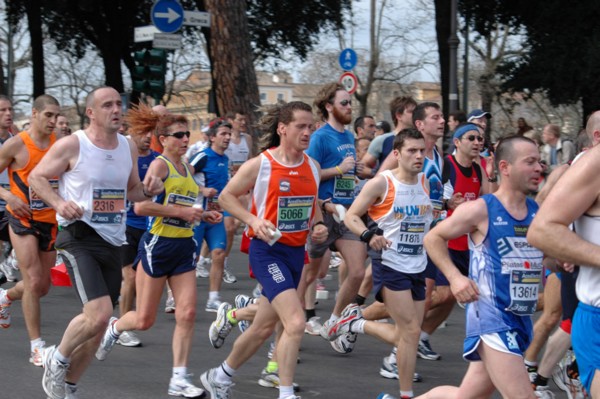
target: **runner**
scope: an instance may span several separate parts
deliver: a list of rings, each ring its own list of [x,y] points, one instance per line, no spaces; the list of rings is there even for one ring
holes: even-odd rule
[[[304,329],[304,314],[298,291],[304,293],[304,285],[301,278],[306,240],[309,233],[315,243],[324,241],[328,235],[327,230],[320,221],[321,215],[316,205],[320,175],[319,165],[304,153],[308,146],[312,131],[313,119],[310,106],[299,101],[270,107],[259,123],[259,128],[263,133],[262,153],[243,165],[222,192],[219,201],[225,210],[249,226],[249,235],[253,238],[250,245],[250,261],[253,272],[263,287],[259,308],[252,324],[235,342],[231,353],[221,365],[202,374],[201,381],[213,399],[230,398],[232,379],[238,369],[255,354],[272,332],[280,319],[283,325],[278,356],[280,384],[279,398],[296,399],[293,388],[293,382],[298,352]],[[238,197],[254,188],[251,212],[243,206]]]

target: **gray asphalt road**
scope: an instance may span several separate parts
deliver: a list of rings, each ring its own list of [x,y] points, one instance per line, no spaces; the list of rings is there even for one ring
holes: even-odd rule
[[[126,398],[136,399],[169,398],[167,388],[171,372],[171,337],[174,324],[174,315],[162,313],[162,307],[155,326],[148,331],[138,333],[144,345],[139,348],[116,347],[104,362],[94,361],[81,381],[79,394],[81,398]],[[333,351],[328,343],[319,337],[305,335],[295,381],[300,385],[302,399],[320,398],[374,399],[382,390],[397,395],[398,381],[381,378],[378,374],[382,359],[391,350],[388,346],[368,336],[359,336],[355,350],[349,355],[340,355]],[[29,345],[19,302],[12,305],[12,327],[0,332],[0,398],[46,398],[41,386],[42,370],[28,363]],[[417,370],[424,378],[424,382],[415,385],[415,393],[420,394],[437,385],[459,384],[467,366],[460,356],[464,331],[464,311],[457,307],[448,321],[447,327],[438,331],[431,339],[432,347],[442,355],[442,361],[417,360]],[[207,332],[215,314],[203,311],[207,296],[208,279],[198,279],[198,309],[196,333],[189,368],[196,382],[202,372],[221,363],[228,353],[234,340],[239,334],[237,328],[230,336],[223,347],[217,350],[210,345]],[[54,287],[43,300],[42,332],[47,344],[57,344],[69,320],[82,309],[72,288]],[[278,390],[261,387],[257,383],[261,370],[266,366],[268,343],[240,370],[235,378],[234,399],[278,398]],[[231,302],[238,293],[250,294],[255,284],[247,275],[247,261],[245,255],[235,252],[230,261],[239,281],[233,285],[224,284],[222,296]],[[333,279],[325,282],[332,293],[329,300],[320,300],[316,312],[325,319],[333,306],[333,293],[338,272],[332,271]],[[11,282],[2,287],[9,287]]]

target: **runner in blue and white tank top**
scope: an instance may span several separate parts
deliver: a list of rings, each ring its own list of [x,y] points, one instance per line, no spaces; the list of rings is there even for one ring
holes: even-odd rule
[[[526,241],[527,230],[537,210],[537,205],[526,196],[537,189],[541,168],[538,147],[533,141],[521,136],[513,136],[499,141],[496,154],[496,166],[501,177],[499,188],[496,192],[457,207],[452,217],[441,222],[429,232],[425,239],[425,248],[433,261],[448,279],[452,292],[459,302],[467,304],[467,336],[465,340],[464,357],[472,361],[460,387],[443,386],[434,389],[418,398],[465,398],[488,397],[496,388],[504,398],[536,398],[522,359],[532,335],[532,325],[530,316],[535,310],[538,287],[542,272],[542,253]],[[469,234],[471,252],[470,277],[463,276],[449,255],[447,242],[464,234]]]

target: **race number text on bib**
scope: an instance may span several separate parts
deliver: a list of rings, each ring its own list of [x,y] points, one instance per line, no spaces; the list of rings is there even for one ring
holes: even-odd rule
[[[29,205],[31,210],[40,210],[50,208],[35,192],[30,186],[29,189]],[[58,179],[50,179],[48,181],[54,191],[58,193]]]
[[[172,193],[170,193],[167,198],[167,205],[181,206],[188,207],[192,207],[195,202],[195,198],[183,195]],[[162,221],[163,224],[174,227],[179,228],[184,228],[188,229],[191,228],[191,224],[183,219],[171,217],[165,217]]]
[[[314,196],[304,196],[300,197],[279,197],[278,201],[277,222],[277,228],[282,232],[295,232],[308,230],[309,226],[309,220],[312,212],[312,208],[314,201]]]
[[[354,198],[355,182],[355,176],[351,174],[345,174],[344,176],[335,176],[333,198],[342,199],[350,199]]]
[[[125,206],[125,189],[93,189],[92,196],[92,209],[91,222],[106,224],[120,224],[124,220]]]

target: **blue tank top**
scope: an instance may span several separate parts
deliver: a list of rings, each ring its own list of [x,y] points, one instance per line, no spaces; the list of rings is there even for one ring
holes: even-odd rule
[[[469,237],[469,246],[471,251],[470,268],[470,278],[476,282],[480,292],[479,300],[468,305],[467,310],[466,333],[468,337],[517,329],[531,338],[532,332],[532,323],[530,315],[535,312],[539,286],[542,276],[542,265],[543,253],[529,244],[526,239],[527,230],[539,206],[530,198],[526,199],[528,214],[523,220],[517,220],[510,215],[499,200],[492,194],[487,194],[481,197],[486,202],[488,213],[488,233],[481,244],[475,245]]]
[[[147,227],[147,217],[137,215],[134,211],[134,207],[132,202],[127,201],[127,216],[126,223],[127,225],[138,229],[145,230]],[[151,150],[149,155],[141,157],[138,157],[138,173],[141,181],[143,181],[150,165],[153,160],[160,154],[156,152]]]
[[[434,146],[433,153],[433,159],[426,157],[425,158],[423,166],[423,172],[429,181],[430,189],[430,198],[433,204],[434,210],[441,211],[442,207],[443,191],[442,177],[443,165],[443,161],[441,156]]]
[[[196,181],[203,181],[204,187],[217,189],[217,195],[211,198],[204,198],[204,210],[212,210],[221,211],[218,201],[218,197],[220,193],[226,185],[229,179],[229,160],[227,156],[218,154],[210,148],[206,148],[192,157],[190,163],[194,169],[194,177]],[[204,178],[199,177],[198,174],[202,174]]]
[[[343,132],[339,132],[328,124],[315,131],[311,138],[309,147],[306,153],[320,164],[322,169],[332,168],[340,164],[348,156],[356,157],[353,134],[347,130]],[[354,170],[352,170],[342,176],[337,175],[330,179],[321,182],[319,189],[319,199],[326,199],[331,198],[333,203],[338,204],[349,205],[354,201],[355,189],[355,177]]]

